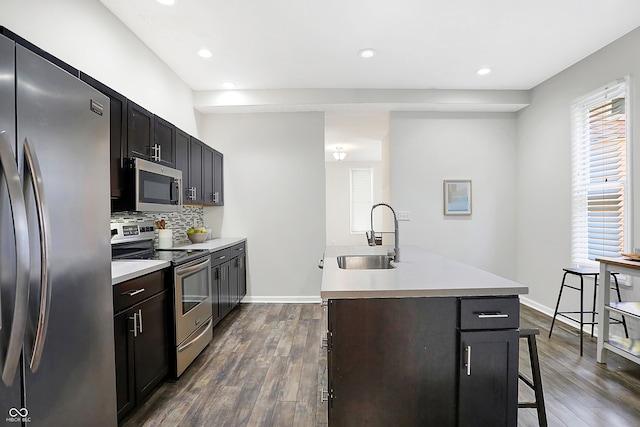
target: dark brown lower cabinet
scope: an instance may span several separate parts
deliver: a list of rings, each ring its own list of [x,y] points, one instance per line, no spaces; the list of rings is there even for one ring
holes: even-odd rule
[[[116,370],[116,383],[118,420],[122,419],[135,407],[141,403],[168,374],[169,362],[168,320],[171,316],[168,310],[167,293],[164,284],[164,275],[160,273],[154,273],[114,286],[114,327]],[[126,298],[132,298],[131,305],[126,304]]]
[[[212,277],[212,288],[213,296],[212,300],[213,308],[213,322],[215,326],[218,323],[235,307],[239,304],[240,300],[246,295],[246,262],[245,241],[230,247],[211,253]]]
[[[328,299],[328,324],[327,339],[328,361],[328,420],[331,427],[386,426],[517,426],[518,334],[518,298],[477,298],[435,297],[431,298]]]

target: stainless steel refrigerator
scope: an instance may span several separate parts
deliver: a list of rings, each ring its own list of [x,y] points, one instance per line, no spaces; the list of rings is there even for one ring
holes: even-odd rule
[[[110,263],[109,120],[109,100],[76,78],[0,34],[0,370],[0,425],[48,426],[117,426],[112,294]]]

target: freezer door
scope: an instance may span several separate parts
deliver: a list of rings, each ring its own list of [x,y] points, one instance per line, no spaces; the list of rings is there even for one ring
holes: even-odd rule
[[[0,374],[5,366],[11,330],[14,317],[14,304],[16,293],[16,279],[17,281],[15,231],[7,184],[6,171],[0,166],[0,249],[0,303]],[[12,41],[0,35],[0,133],[1,143],[8,145],[11,156],[15,165],[15,130],[14,51],[15,45]],[[8,417],[11,409],[21,410],[21,375],[19,371],[13,377],[11,385],[7,386],[4,381],[0,380],[0,425],[4,425],[4,420]]]
[[[114,339],[110,258],[109,113],[109,99],[74,77],[22,47],[16,46],[17,150],[22,153],[30,151],[39,167],[25,167],[25,198],[30,229],[31,273],[28,322],[24,346],[26,399],[24,404],[33,425],[70,426],[116,426]],[[42,221],[42,216],[48,219],[48,225]],[[31,149],[25,150],[25,141]]]

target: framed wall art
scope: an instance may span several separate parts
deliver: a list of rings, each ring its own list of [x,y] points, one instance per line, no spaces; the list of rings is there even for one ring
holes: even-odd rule
[[[444,180],[443,196],[444,198],[444,215],[471,215],[472,211],[472,197],[471,180]]]

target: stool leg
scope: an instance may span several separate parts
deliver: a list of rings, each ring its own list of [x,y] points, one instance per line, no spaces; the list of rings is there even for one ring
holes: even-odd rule
[[[559,307],[560,302],[563,289],[565,285],[565,280],[568,273],[569,272],[565,272],[563,276],[563,277],[558,297],[557,302],[555,309],[554,314],[550,328],[548,338],[551,338],[551,336],[554,325]]]
[[[580,356],[583,356],[583,329],[584,321],[583,317],[584,313],[584,305],[583,294],[584,288],[583,277],[584,276],[580,275],[580,332],[579,330],[580,336]]]
[[[534,386],[534,391],[539,424],[540,427],[547,427],[547,420],[543,392],[537,347],[535,335],[530,335],[528,338],[528,342],[531,366],[532,370],[532,377]]]
[[[613,278],[614,278],[618,302],[621,302],[621,296],[617,277],[614,273]],[[621,319],[625,333],[625,338],[629,338],[627,326],[625,318],[622,314]]]
[[[591,328],[591,337],[593,337],[594,333],[595,320],[596,312],[597,287],[598,285],[598,275],[594,275],[594,287],[593,298]]]

